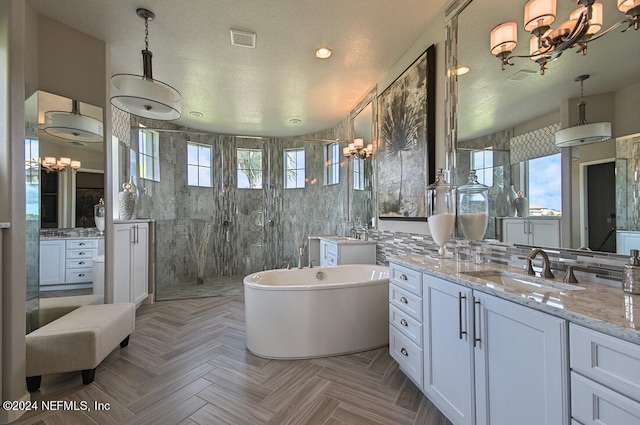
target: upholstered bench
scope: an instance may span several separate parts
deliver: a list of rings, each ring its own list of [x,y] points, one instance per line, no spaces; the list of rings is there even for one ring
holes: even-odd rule
[[[84,385],[94,381],[95,369],[117,346],[126,347],[129,341],[129,337],[135,326],[135,304],[129,303],[117,304],[84,305],[26,335],[26,365],[27,387],[30,392],[38,390],[41,383],[41,375],[46,374],[68,372],[81,370]]]
[[[104,297],[99,294],[92,294],[88,295],[56,297],[44,298],[39,299],[38,318],[39,327],[41,327],[84,305],[104,304]]]

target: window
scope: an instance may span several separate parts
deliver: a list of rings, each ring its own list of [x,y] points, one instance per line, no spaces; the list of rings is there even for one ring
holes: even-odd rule
[[[187,166],[188,184],[189,186],[212,187],[212,146],[189,142],[187,144]]]
[[[561,215],[562,208],[561,187],[561,154],[556,154],[537,158],[526,161],[526,173],[528,185],[528,190],[525,191],[525,196],[527,196],[531,215]]]
[[[262,151],[257,149],[237,149],[237,187],[240,189],[262,189]]]
[[[361,158],[357,157],[353,157],[353,190],[364,190],[364,166],[365,160]]]
[[[476,170],[476,174],[479,183],[483,184],[489,187],[493,186],[493,151],[490,147],[486,150],[472,151],[470,164],[472,170]]]
[[[285,170],[284,183],[285,189],[300,188],[305,188],[305,149],[289,149],[284,152]]]
[[[339,183],[340,159],[340,155],[341,151],[338,143],[330,143],[325,146],[325,185],[333,185]]]
[[[139,132],[139,150],[138,154],[139,176],[140,178],[149,180],[160,181],[160,167],[159,144],[159,137],[158,133],[150,130],[140,129]]]

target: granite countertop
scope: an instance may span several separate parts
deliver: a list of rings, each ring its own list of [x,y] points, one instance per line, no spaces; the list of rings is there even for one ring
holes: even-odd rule
[[[493,270],[499,270],[511,274],[524,275],[522,268],[508,267],[493,263],[477,265],[472,262],[449,259],[439,259],[426,256],[388,256],[389,261],[403,266],[412,268],[472,289],[486,293],[551,314],[577,324],[635,343],[640,345],[640,295],[625,294],[620,287],[591,282],[578,278],[579,284],[568,284],[561,281],[565,273],[553,271],[557,275],[554,280],[536,279],[541,284],[547,283],[557,289],[549,292],[531,285],[506,282],[502,284],[491,282],[481,277],[482,273],[488,273]],[[470,276],[467,271],[479,276]],[[532,278],[526,275],[526,279]]]
[[[42,233],[40,235],[41,240],[47,240],[66,239],[64,240],[71,239],[104,239],[105,235],[91,234],[87,235],[77,234],[58,234],[50,236]]]
[[[312,236],[308,236],[311,238],[315,238],[338,244],[376,244],[376,240],[366,240],[343,236],[319,235]]]

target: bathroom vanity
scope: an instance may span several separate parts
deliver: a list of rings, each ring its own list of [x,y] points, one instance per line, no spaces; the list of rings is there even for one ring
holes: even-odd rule
[[[333,266],[347,264],[376,264],[376,241],[337,236],[310,236],[310,252],[309,250],[310,261],[315,261],[314,265],[327,266]],[[319,255],[319,259],[310,257],[314,254]],[[314,253],[319,245],[319,253]]]
[[[45,233],[41,234],[40,245],[40,290],[81,288],[93,283],[93,258],[104,253],[104,237],[96,235],[90,236],[80,236],[76,234],[70,234],[63,232],[57,232],[50,236]]]
[[[450,260],[436,260],[421,256],[400,256],[390,258],[390,353],[404,372],[454,424],[462,425],[499,423],[579,425],[640,423],[640,303],[640,296],[623,294],[621,288],[582,281],[576,285],[530,278],[518,279],[522,270],[492,264],[478,265]]]

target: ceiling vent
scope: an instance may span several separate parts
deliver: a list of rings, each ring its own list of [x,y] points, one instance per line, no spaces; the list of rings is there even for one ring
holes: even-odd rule
[[[256,35],[255,33],[231,29],[230,32],[231,44],[235,46],[254,48],[256,47]]]

